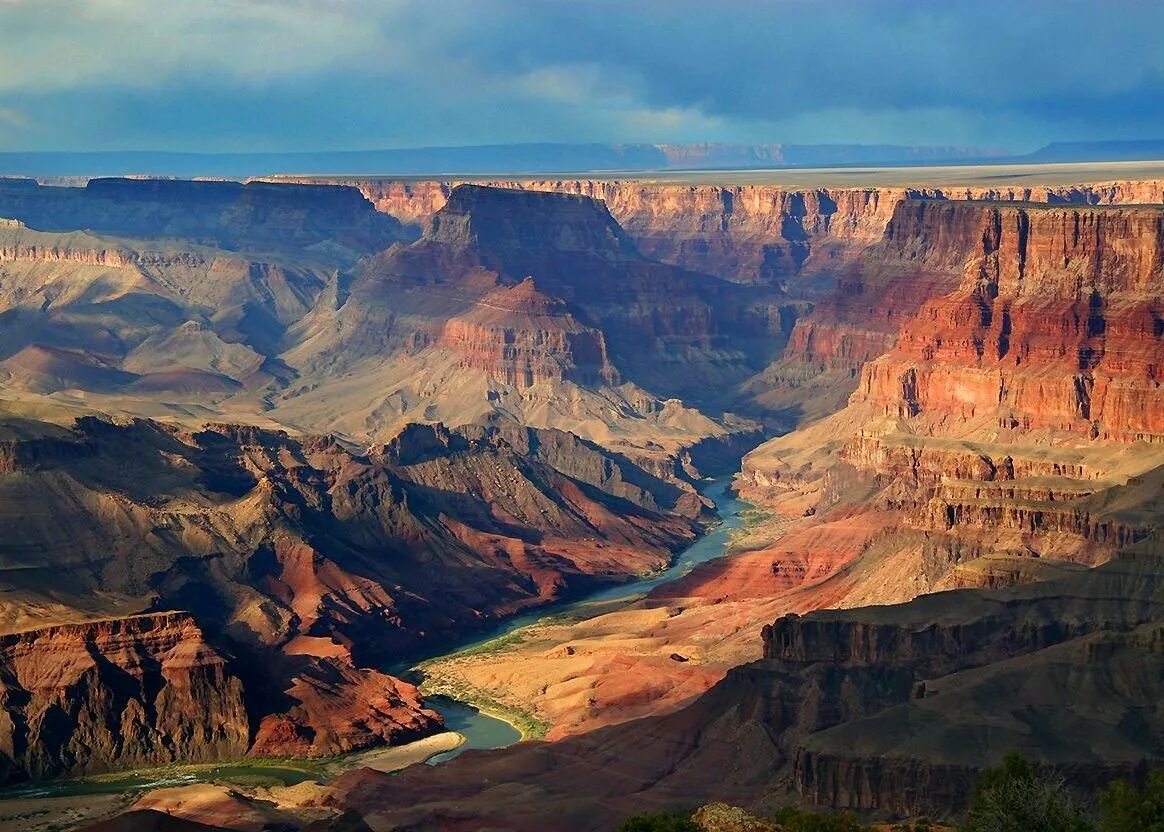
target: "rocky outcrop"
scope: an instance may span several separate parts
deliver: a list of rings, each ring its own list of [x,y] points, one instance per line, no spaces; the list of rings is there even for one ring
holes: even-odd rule
[[[779,291],[743,287],[643,258],[600,202],[583,197],[466,186],[457,189],[419,242],[378,254],[295,328],[296,345],[282,356],[304,378],[321,380],[290,389],[280,399],[274,418],[319,424],[334,407],[328,390],[345,387],[356,374],[375,379],[359,409],[354,407],[326,428],[352,434],[358,425],[384,423],[389,431],[408,421],[475,422],[504,414],[540,427],[562,427],[614,448],[659,449],[668,457],[706,437],[735,432],[736,425],[691,410],[691,405],[721,414],[724,390],[765,365],[779,348],[791,322]]]
[[[87,774],[118,768],[225,759],[242,756],[249,746],[249,724],[242,683],[229,667],[228,658],[207,643],[201,629],[189,614],[159,613],[54,626],[0,636],[0,677],[3,681],[0,744],[5,779]]]
[[[854,272],[862,280],[895,275],[921,291],[909,295],[902,283],[886,297],[882,331],[888,338],[886,354],[864,364],[865,354],[848,366],[859,382],[846,407],[816,424],[768,443],[745,460],[743,479],[748,494],[786,516],[814,516],[814,523],[840,530],[855,511],[865,516],[865,527],[880,529],[877,539],[855,538],[849,544],[868,576],[863,580],[837,571],[819,589],[830,605],[902,599],[886,592],[908,574],[913,593],[980,582],[1026,581],[1060,569],[1056,561],[1093,565],[1150,536],[1156,527],[1152,470],[1163,462],[1155,448],[1163,404],[1157,371],[1164,349],[1155,321],[1164,260],[1164,212],[1157,207],[1069,206],[930,199],[900,203],[881,242],[866,255],[878,263]],[[769,552],[772,570],[781,574],[800,566],[794,538]],[[822,303],[797,329],[809,333],[811,319],[833,307]],[[727,570],[743,571],[746,560]]]
[[[426,736],[443,727],[444,721],[437,712],[425,708],[418,691],[413,685],[375,670],[355,667],[345,657],[317,656],[295,652],[295,658],[286,660],[297,667],[284,671],[291,684],[281,694],[291,702],[283,711],[262,714],[249,749],[251,755],[263,757],[308,757],[329,756],[382,744],[399,745]],[[320,649],[309,637],[292,644],[292,651]]]
[[[551,197],[535,191],[485,187],[476,185],[461,185],[451,191],[445,205],[433,216],[426,236],[432,240],[457,248],[478,247],[504,259],[508,256],[534,257],[539,252],[558,254],[573,252],[610,259],[625,259],[639,256],[634,244],[605,207],[597,200],[578,196],[557,194]]]
[[[16,219],[34,230],[56,232],[86,229],[105,235],[142,238],[186,238],[230,248],[293,243],[304,247],[330,240],[354,249],[377,250],[402,237],[399,223],[377,211],[355,189],[328,185],[299,185],[151,179],[92,179],[83,187],[50,187],[28,180],[0,179],[0,216]]]
[[[483,296],[467,313],[446,322],[435,345],[460,355],[462,367],[483,371],[504,383],[520,389],[531,387],[540,382],[559,382],[569,379],[585,385],[618,384],[618,374],[609,361],[604,335],[601,331],[581,325],[564,304],[540,293],[531,277],[514,286],[499,288]]]
[[[701,807],[692,814],[692,821],[701,832],[783,832],[782,828],[773,822],[760,818],[741,808],[715,802]]]

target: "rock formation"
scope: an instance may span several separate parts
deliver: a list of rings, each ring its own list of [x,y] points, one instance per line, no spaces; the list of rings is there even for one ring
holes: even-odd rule
[[[835,576],[830,604],[901,600],[925,589],[1036,578],[1069,567],[1065,560],[1091,565],[1148,536],[1155,527],[1154,469],[1164,462],[1156,448],[1162,399],[1156,369],[1164,344],[1153,321],[1159,302],[1164,211],[1154,207],[1065,207],[929,201],[901,203],[877,250],[886,270],[912,271],[948,288],[919,300],[891,338],[892,349],[861,367],[858,386],[845,408],[814,425],[776,440],[748,457],[741,483],[746,493],[783,513],[812,514],[807,525],[824,529],[857,514],[876,537],[853,541],[845,563],[860,561],[870,570],[863,578]],[[785,572],[798,538],[790,537],[776,550],[744,556],[719,576],[706,576],[703,592],[730,583],[730,573]],[[909,575],[907,595],[892,594]]]
[[[240,755],[322,755],[421,736],[439,727],[439,716],[424,709],[415,688],[374,669],[508,614],[605,581],[617,581],[665,565],[672,550],[693,539],[704,507],[693,490],[660,479],[569,434],[518,428],[411,427],[387,446],[361,456],[331,440],[220,424],[195,432],[141,420],[120,424],[86,416],[70,429],[9,416],[0,448],[0,556],[8,576],[0,617],[0,662],[5,666],[8,778],[94,771],[116,766]],[[119,618],[93,620],[111,610],[125,611]]]
[[[617,182],[508,183],[508,187],[360,182],[355,186],[94,181],[81,190],[5,181],[0,189],[0,386],[7,403],[0,424],[0,665],[7,708],[0,734],[9,779],[240,753],[322,755],[421,737],[440,720],[389,667],[515,612],[659,568],[696,535],[707,508],[689,483],[760,429],[731,411],[798,428],[749,454],[738,486],[768,513],[744,532],[741,555],[708,563],[606,620],[564,623],[538,661],[560,661],[559,676],[521,681],[573,699],[560,742],[465,756],[437,770],[345,775],[327,798],[378,825],[414,828],[603,828],[631,812],[719,799],[757,808],[783,799],[893,814],[952,813],[964,805],[975,773],[1017,744],[1083,785],[1160,760],[1155,697],[1160,617],[1157,522],[1164,478],[1160,384],[1164,214],[1159,183],[1030,190],[716,188]],[[572,637],[627,623],[621,655]]]
[[[0,666],[4,681],[1,750],[4,779],[99,772],[114,767],[153,766],[178,762],[194,762],[242,756],[249,744],[248,718],[241,682],[228,667],[228,659],[207,643],[202,632],[190,615],[174,611],[58,625],[0,635]]]
[[[505,413],[531,425],[561,428],[641,457],[661,448],[672,457],[703,439],[756,430],[757,426],[729,417],[713,420],[677,397],[714,410],[721,389],[761,368],[779,348],[784,332],[779,293],[749,291],[706,275],[689,272],[645,259],[600,203],[587,198],[461,186],[433,219],[431,228],[415,245],[391,248],[372,259],[336,296],[329,295],[291,331],[296,344],[280,357],[312,384],[296,385],[281,394],[271,415],[292,424],[311,424],[350,435],[367,435],[370,422],[387,434],[407,421],[438,420],[458,425]],[[348,404],[337,413],[336,397]]]
[[[583,195],[604,201],[614,217],[647,256],[738,282],[795,281],[798,275],[829,274],[826,262],[846,259],[865,246],[879,242],[899,202],[919,198],[1083,204],[1158,204],[1164,201],[1164,183],[1157,181],[1129,181],[1058,187],[820,188],[802,190],[760,185],[707,185],[657,184],[634,180],[572,180],[509,180],[488,182],[490,186]],[[424,226],[443,207],[457,182],[408,182],[379,179],[342,178],[333,181],[356,187],[381,211],[413,226]],[[815,291],[832,288],[823,279]]]

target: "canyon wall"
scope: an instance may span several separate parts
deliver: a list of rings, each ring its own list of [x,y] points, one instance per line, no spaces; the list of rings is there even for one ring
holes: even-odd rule
[[[899,204],[881,241],[865,255],[874,264],[860,276],[916,277],[886,299],[885,353],[852,368],[857,387],[844,407],[820,422],[773,441],[746,458],[740,483],[747,495],[780,511],[812,514],[811,526],[824,527],[857,511],[879,535],[854,552],[868,564],[896,559],[896,580],[882,573],[885,587],[900,586],[900,574],[911,574],[915,592],[1005,579],[1031,580],[1066,561],[1092,565],[1149,536],[1155,525],[1154,468],[1164,462],[1159,449],[1164,401],[1158,368],[1164,355],[1164,324],[1159,323],[1164,292],[1164,206],[1076,206],[921,200]],[[852,604],[901,599],[875,590],[876,570],[865,582],[853,581],[829,603]],[[747,558],[770,558],[777,573],[791,543]],[[907,285],[918,292],[902,302]]]
[[[45,232],[68,232],[84,229],[94,233],[134,238],[184,238],[227,248],[292,243],[305,247],[330,239],[351,249],[384,247],[409,235],[403,232],[398,221],[373,210],[356,189],[321,184],[288,186],[275,183],[108,178],[91,180],[83,187],[43,187],[32,180],[0,178],[0,217],[18,220],[28,227]]]
[[[9,577],[0,612],[0,673],[5,681],[0,750],[9,758],[0,778],[44,777],[126,766],[256,755],[323,756],[425,736],[441,727],[440,716],[424,707],[416,688],[380,670],[523,609],[661,567],[695,536],[706,507],[691,487],[663,479],[570,434],[515,426],[447,428],[415,425],[368,454],[354,454],[329,437],[300,436],[239,425],[212,425],[193,431],[142,420],[116,422],[89,415],[69,428],[25,418],[0,417],[0,561]]]
[[[802,271],[825,270],[848,255],[847,249],[879,242],[899,202],[916,198],[1090,204],[1147,204],[1164,202],[1164,181],[1132,181],[1058,187],[825,188],[799,189],[761,185],[688,185],[627,180],[567,179],[559,180],[501,180],[483,183],[499,187],[577,194],[602,200],[647,256],[739,282],[787,282]],[[408,224],[423,225],[444,205],[456,181],[403,182],[384,179],[336,178],[335,182],[355,186],[380,210]]]
[[[227,658],[207,643],[200,628],[190,615],[176,611],[61,625],[0,635],[0,675],[3,679],[0,751],[5,779],[88,774],[105,770],[237,758],[245,753],[249,744],[249,724],[242,683],[228,667]]]
[[[878,817],[956,819],[965,811],[981,771],[1016,749],[1080,789],[1094,789],[1117,777],[1137,776],[1164,760],[1164,748],[1158,738],[1157,676],[1164,667],[1161,650],[1164,591],[1156,557],[1130,553],[1102,567],[1055,581],[994,592],[961,590],[922,597],[910,603],[782,617],[764,629],[765,658],[730,670],[722,681],[682,710],[559,740],[464,757],[435,771],[406,771],[392,777],[366,772],[346,776],[335,786],[338,804],[354,809],[374,823],[437,831],[453,816],[530,832],[548,824],[596,832],[635,812],[666,810],[714,800],[749,806],[764,815],[789,804],[877,813]],[[516,806],[501,785],[520,778],[529,799]]]
[[[865,367],[855,399],[872,404],[876,410],[936,427],[944,421],[986,418],[997,421],[999,429],[1068,431],[1115,441],[1154,440],[1164,431],[1164,398],[1159,394],[1161,345],[1164,331],[1164,208],[995,207],[974,203],[904,203],[886,231],[886,254],[937,269],[963,264],[963,278],[954,293],[928,299],[913,319],[903,324],[894,350]]]

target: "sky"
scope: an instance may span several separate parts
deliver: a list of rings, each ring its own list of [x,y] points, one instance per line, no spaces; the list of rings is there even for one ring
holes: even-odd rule
[[[1164,139],[1164,3],[1159,0],[701,0],[75,0],[0,0],[0,150],[309,151],[539,142],[664,143],[698,142],[956,145],[1027,152],[1051,141]]]

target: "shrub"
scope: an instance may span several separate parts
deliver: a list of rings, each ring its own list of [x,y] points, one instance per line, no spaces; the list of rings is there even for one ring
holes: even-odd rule
[[[963,828],[964,832],[1094,832],[1094,827],[1083,810],[1079,807],[1061,779],[1048,779],[1040,777],[1030,763],[1015,753],[1006,757],[1002,767],[985,771],[978,782],[974,799]]]
[[[633,816],[624,821],[619,827],[618,832],[699,832],[698,828],[691,819],[689,815],[661,812],[657,813],[645,813]]]
[[[1151,773],[1141,789],[1127,782],[1115,782],[1100,794],[1101,832],[1164,832],[1164,770]]]
[[[862,832],[867,828],[860,824],[855,814],[848,812],[838,814],[803,811],[790,807],[785,807],[774,815],[773,820],[788,832]]]

